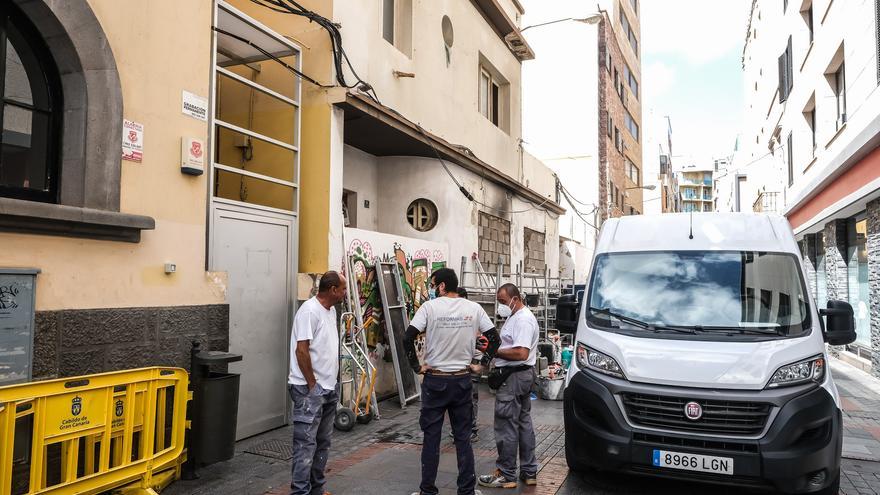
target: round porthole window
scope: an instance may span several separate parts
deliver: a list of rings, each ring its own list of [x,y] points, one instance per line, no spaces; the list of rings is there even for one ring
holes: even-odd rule
[[[454,33],[453,26],[451,20],[448,16],[444,15],[441,22],[442,33],[445,45],[449,48],[453,47],[454,37]]]
[[[431,230],[436,226],[437,222],[438,213],[436,205],[428,199],[421,198],[413,201],[409,206],[406,214],[408,222],[416,231],[425,232]]]

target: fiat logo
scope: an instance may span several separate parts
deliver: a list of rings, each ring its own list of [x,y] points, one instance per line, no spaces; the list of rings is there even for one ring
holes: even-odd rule
[[[703,411],[702,406],[696,402],[691,401],[687,403],[684,407],[684,411],[685,415],[688,419],[696,421],[702,417]]]

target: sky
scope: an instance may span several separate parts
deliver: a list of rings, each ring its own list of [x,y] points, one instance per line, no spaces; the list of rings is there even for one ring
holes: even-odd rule
[[[665,141],[665,127],[658,124],[667,116],[671,118],[673,133],[673,162],[676,166],[711,165],[712,159],[731,155],[743,114],[743,97],[741,56],[751,0],[640,0],[642,62],[641,95],[643,118],[643,144],[655,135]],[[523,26],[566,17],[585,18],[595,12],[592,2],[580,0],[523,0],[526,13]],[[573,27],[562,23],[525,32],[527,37],[539,37],[542,45],[554,44],[553,38],[563,47]],[[559,87],[538,89],[531,85],[526,91],[559,91]],[[537,57],[557,55],[538,52]],[[524,122],[524,132],[529,130],[529,124]],[[530,140],[527,132],[523,139]]]

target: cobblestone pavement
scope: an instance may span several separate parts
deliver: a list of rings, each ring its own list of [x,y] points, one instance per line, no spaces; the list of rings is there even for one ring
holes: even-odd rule
[[[328,470],[328,490],[337,495],[409,494],[417,490],[420,476],[419,459],[421,436],[418,426],[418,404],[402,410],[394,399],[380,403],[382,418],[365,425],[357,425],[350,433],[335,432]],[[644,494],[673,493],[680,495],[711,493],[715,495],[746,493],[737,489],[610,474],[583,476],[569,472],[565,462],[561,402],[535,400],[532,405],[538,443],[537,454],[540,465],[539,486],[512,490],[483,490],[484,495],[519,494],[552,495],[601,494]],[[238,443],[233,460],[201,469],[199,481],[178,481],[162,493],[166,495],[233,495],[287,495],[290,464],[290,428],[282,428]],[[848,495],[880,494],[880,382],[845,364],[835,361],[831,366],[844,403],[845,433],[841,493]],[[478,474],[494,470],[495,445],[491,427],[493,397],[483,385],[479,421],[481,428],[480,440],[474,446]],[[437,482],[442,494],[455,494],[455,452],[446,424],[444,431],[440,469]]]

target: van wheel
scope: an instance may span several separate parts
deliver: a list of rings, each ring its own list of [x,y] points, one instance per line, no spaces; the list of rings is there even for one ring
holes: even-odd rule
[[[838,469],[836,477],[830,486],[822,490],[814,493],[818,495],[838,495],[839,491],[840,479],[840,472]]]
[[[570,471],[582,475],[591,475],[597,471],[590,467],[578,459],[567,444],[566,445],[565,452],[566,462]]]

